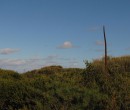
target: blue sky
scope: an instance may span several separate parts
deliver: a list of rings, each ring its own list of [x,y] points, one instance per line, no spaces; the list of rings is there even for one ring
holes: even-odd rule
[[[100,58],[104,55],[104,50],[103,39],[102,26],[105,25],[108,45],[108,54],[112,56],[116,56],[129,55],[130,53],[130,13],[129,15],[130,7],[130,0],[0,0],[0,62],[0,68],[11,69],[21,72],[38,68],[45,66],[52,65],[61,65],[64,67],[85,67],[83,60],[90,60]]]

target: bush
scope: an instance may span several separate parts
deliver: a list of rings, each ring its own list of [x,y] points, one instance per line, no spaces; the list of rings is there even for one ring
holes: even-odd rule
[[[130,57],[120,57],[116,58],[110,58],[108,61],[108,71],[106,72],[104,68],[104,65],[103,60],[95,60],[91,63],[86,62],[87,65],[86,72],[84,72],[84,82],[86,87],[91,89],[92,88],[98,88],[101,94],[102,93],[108,95],[109,98],[107,103],[108,109],[112,109],[114,108],[116,110],[128,110],[130,105],[130,96],[128,95],[130,92],[130,87],[129,89],[130,83],[129,84],[130,80],[129,74],[130,74],[129,68],[130,70],[129,64],[130,66],[130,60],[129,62]],[[128,58],[128,62],[127,60]]]
[[[109,58],[108,63],[108,71],[105,71],[104,67],[104,63],[103,59],[95,60],[92,63],[86,62],[86,69],[72,68],[67,68],[65,69],[60,66],[53,66],[45,67],[40,69],[27,72],[23,74],[19,74],[16,72],[9,70],[0,70],[0,110],[129,110],[130,108],[130,65],[130,60],[129,62],[130,57],[126,57]]]

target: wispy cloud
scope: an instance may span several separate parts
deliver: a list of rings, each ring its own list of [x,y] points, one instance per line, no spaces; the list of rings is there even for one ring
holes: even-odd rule
[[[19,72],[23,72],[24,70],[28,71],[29,70],[35,69],[39,67],[39,64],[41,64],[42,59],[35,58],[32,58],[28,59],[0,59],[0,68],[9,69],[14,70]]]
[[[58,55],[50,55],[45,58],[43,58],[43,62],[44,62],[43,66],[56,65],[61,65],[59,63],[59,59],[60,59]]]
[[[7,69],[9,69],[17,71],[21,73],[27,71],[29,71],[35,69],[41,68],[46,66],[55,65],[60,65],[64,67],[78,67],[79,65],[79,63],[77,59],[69,58],[64,58],[57,55],[49,55],[49,56],[42,58],[38,57],[34,58],[33,56],[33,58],[23,59],[11,59],[7,58],[3,59],[0,59],[0,68]]]
[[[59,57],[56,55],[50,55],[44,58],[36,57],[37,58],[32,57],[34,58],[22,59],[12,59],[6,58],[4,59],[0,59],[0,68],[15,70],[15,71],[22,72],[31,70],[40,68],[45,66],[54,65],[59,65],[58,61]]]
[[[92,32],[101,31],[102,27],[103,26],[91,26],[93,27],[89,27],[87,30]]]
[[[104,41],[100,41],[98,40],[94,43],[99,46],[104,46]]]
[[[124,49],[128,51],[130,50],[130,47],[128,47],[126,48]]]
[[[6,48],[2,49],[0,49],[0,54],[5,55],[6,55],[18,52],[19,51],[21,50],[18,49]]]
[[[60,57],[57,55],[50,55],[45,58],[43,59],[46,61],[50,60],[54,60]]]
[[[77,47],[78,46],[74,46],[70,41],[65,41],[63,44],[57,47],[59,49],[68,49]]]
[[[96,52],[104,52],[104,49],[95,49]]]
[[[74,67],[78,67],[79,65],[78,66],[79,62],[75,59],[72,59],[72,60],[68,62],[69,66],[69,67],[74,68]]]
[[[26,63],[26,61],[21,59],[0,59],[0,66],[17,66],[22,65]]]

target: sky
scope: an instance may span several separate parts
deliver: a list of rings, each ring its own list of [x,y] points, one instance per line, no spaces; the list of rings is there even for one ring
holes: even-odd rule
[[[85,67],[84,61],[87,60],[91,61],[94,59],[100,58],[104,56],[104,47],[102,27],[105,26],[108,46],[108,55],[116,57],[117,56],[130,55],[130,0],[0,0],[0,68],[9,69],[14,70],[19,72],[23,72],[51,65],[60,65],[66,68],[76,67],[81,68]]]

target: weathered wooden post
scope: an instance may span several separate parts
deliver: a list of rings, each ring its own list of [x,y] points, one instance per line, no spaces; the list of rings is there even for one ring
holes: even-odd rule
[[[107,70],[107,44],[105,31],[105,26],[103,26],[103,30],[104,38],[104,42],[105,46],[104,44],[105,48],[105,70]]]

